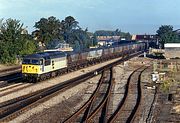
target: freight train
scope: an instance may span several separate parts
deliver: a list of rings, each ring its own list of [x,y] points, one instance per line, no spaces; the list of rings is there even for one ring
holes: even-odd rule
[[[123,57],[133,53],[146,50],[146,43],[140,42],[142,43],[132,43],[115,46],[106,47],[91,49],[86,51],[78,52],[70,52],[52,51],[44,52],[28,55],[23,58],[22,65],[22,72],[23,78],[29,81],[30,82],[35,82],[44,80],[53,77],[60,75],[69,71],[79,69],[84,67],[90,65],[111,59],[119,57]]]

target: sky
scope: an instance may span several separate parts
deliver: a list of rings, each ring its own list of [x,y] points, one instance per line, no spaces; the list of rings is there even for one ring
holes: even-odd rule
[[[180,29],[180,0],[0,0],[0,18],[8,19],[9,18],[17,19],[18,20],[26,26],[30,34],[35,28],[32,26],[43,17],[48,18],[46,17],[54,16],[61,21],[68,16],[72,16],[78,21],[80,25],[84,30],[87,26],[89,31],[93,32],[97,30],[114,30],[119,29],[124,32],[129,32],[132,34],[155,34],[157,29],[162,25],[172,25],[176,29]]]

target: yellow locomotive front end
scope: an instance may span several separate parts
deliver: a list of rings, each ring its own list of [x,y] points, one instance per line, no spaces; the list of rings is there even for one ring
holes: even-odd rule
[[[36,82],[41,74],[42,74],[42,60],[37,58],[33,58],[33,59],[29,57],[27,57],[23,59],[22,66],[22,74],[24,79],[29,81],[32,82]]]
[[[22,74],[27,74],[25,73],[30,74],[40,74],[40,66],[38,65],[22,64]]]
[[[28,81],[26,82],[33,82],[42,81],[49,78],[56,76],[63,71],[60,70],[66,70],[67,64],[66,54],[63,52],[56,51],[52,51],[50,52],[45,52],[28,55],[23,58],[22,65],[22,74],[24,79]]]

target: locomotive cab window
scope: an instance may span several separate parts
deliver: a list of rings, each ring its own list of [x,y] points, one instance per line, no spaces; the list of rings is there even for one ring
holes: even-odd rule
[[[31,59],[33,60],[31,61],[33,65],[39,65],[39,60],[35,59]]]
[[[23,59],[23,62],[21,63],[26,64],[30,64],[30,59]]]

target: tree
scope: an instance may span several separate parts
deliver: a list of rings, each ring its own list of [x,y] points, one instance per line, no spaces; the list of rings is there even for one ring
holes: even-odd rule
[[[74,49],[74,51],[80,51],[81,49],[80,45],[78,40],[75,40]]]
[[[46,48],[53,48],[55,43],[58,41],[63,43],[64,41],[74,47],[78,47],[78,49],[83,49],[87,48],[91,45],[92,45],[89,33],[88,32],[87,33],[88,29],[87,27],[84,31],[78,24],[80,23],[73,17],[71,16],[66,17],[65,19],[60,22],[59,20],[52,16],[53,17],[45,18],[41,18],[40,21],[39,21],[35,23],[35,27],[38,29],[33,32],[34,37],[36,37],[39,42],[43,42],[39,44],[42,46],[38,49],[42,50]],[[45,47],[44,45],[45,43]]]
[[[157,32],[158,36],[160,36],[166,33],[174,31],[173,30],[173,26],[169,25],[163,25],[160,27],[159,28],[156,32]]]
[[[62,20],[62,22],[64,29],[68,30],[69,31],[73,29],[75,29],[79,27],[78,24],[80,23],[76,21],[72,16],[68,16],[68,18],[67,16],[63,22]]]
[[[92,44],[91,40],[87,32],[81,29],[74,29],[69,37],[69,43],[75,47],[73,48],[77,48],[77,46],[74,45],[78,45],[78,47],[81,51],[82,50],[90,47]]]
[[[126,40],[131,40],[131,35],[128,31],[127,33],[125,32],[120,32],[120,36],[124,38],[126,38]]]
[[[38,41],[46,44],[46,45],[51,41],[55,39],[63,40],[63,38],[61,34],[61,31],[62,25],[59,19],[55,19],[57,18],[53,16],[49,17],[47,19],[45,18],[41,18],[40,21],[36,22],[34,26],[36,29],[37,30],[33,31],[33,35],[36,39],[37,38]]]
[[[21,24],[19,20],[8,19],[4,22],[2,21],[0,25],[1,25],[0,28],[1,32],[0,33],[1,40],[0,38],[0,62],[3,63],[15,63],[17,58],[17,56],[21,56],[27,54],[33,53],[36,49],[36,47],[34,43],[30,40],[28,35],[27,34],[23,34],[24,28],[23,29],[23,24]]]
[[[97,38],[94,34],[92,38],[91,37],[91,42],[92,42],[91,46],[95,46],[99,43],[98,42]]]
[[[159,28],[156,32],[157,32],[157,35],[159,39],[161,46],[161,48],[164,48],[164,44],[167,43],[169,43],[178,42],[179,38],[178,40],[178,36],[173,30],[173,26],[169,25],[163,25],[160,27]]]
[[[76,21],[72,16],[69,16],[65,18],[66,19],[61,21],[62,26],[62,30],[64,38],[64,39],[68,44],[69,42],[69,37],[71,34],[73,30],[81,28],[77,25],[80,23]]]
[[[23,37],[23,42],[21,42],[21,50],[19,52],[19,56],[23,56],[28,54],[32,54],[32,53],[36,52],[37,48],[37,45],[30,35],[22,35]]]

